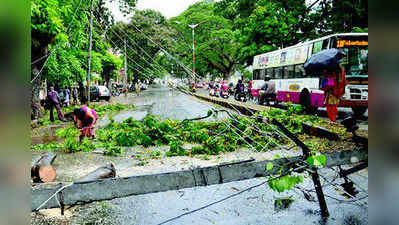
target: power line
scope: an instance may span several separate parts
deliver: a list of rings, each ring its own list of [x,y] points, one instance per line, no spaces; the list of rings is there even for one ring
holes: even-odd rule
[[[145,58],[141,57],[144,61],[145,61],[152,67],[160,73],[162,73],[158,70],[160,69],[155,68],[152,64],[148,62]],[[148,53],[144,50],[137,44],[134,42],[132,42],[136,45],[150,58],[151,58]],[[121,40],[123,39],[115,32],[111,29],[111,32]],[[129,45],[129,48],[133,50],[139,55],[140,55],[136,50]],[[130,40],[133,40],[128,36],[125,32],[126,37]],[[97,15],[99,15],[101,18],[101,15],[97,12],[96,11]],[[157,63],[154,59],[153,61],[156,63]],[[167,72],[164,68],[161,69],[163,69]]]
[[[304,168],[298,167],[300,168],[297,168],[282,174],[276,177],[271,178],[256,185],[252,186],[234,194],[227,196],[219,200],[206,205],[196,209],[182,214],[167,220],[156,225],[162,225],[171,222],[180,218],[194,213],[205,209],[217,204],[223,202],[236,196],[240,195],[253,189],[261,186],[264,185],[269,182],[274,180],[279,179],[291,173],[299,170]]]

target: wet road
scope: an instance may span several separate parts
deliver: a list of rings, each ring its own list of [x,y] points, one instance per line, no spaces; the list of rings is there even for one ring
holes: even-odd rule
[[[189,118],[201,117],[207,115],[207,111],[215,107],[204,102],[202,102],[193,97],[187,95],[175,90],[173,90],[163,86],[154,86],[145,91],[141,92],[139,98],[134,94],[130,94],[126,97],[122,96],[122,95],[118,97],[118,101],[122,101],[128,103],[136,105],[133,115],[134,118],[140,120],[148,114],[152,114],[160,116],[163,119],[174,119],[181,120]],[[127,112],[116,117],[113,119],[118,120],[125,119],[132,115],[131,113]],[[209,118],[209,120],[214,120],[214,118]]]
[[[310,202],[305,199],[303,193],[297,189],[281,194],[276,193],[269,189],[267,185],[263,185],[242,194],[207,208],[171,221],[165,224],[176,225],[186,224],[199,225],[213,224],[224,225],[256,225],[273,224],[290,225],[295,224],[304,225],[313,224],[342,225],[367,224],[368,211],[367,200],[353,202],[345,200],[341,202],[328,197],[326,199],[330,214],[330,218],[325,222],[321,220],[318,202]],[[80,218],[73,221],[77,223],[93,223],[98,220],[98,212],[105,214],[102,218],[105,224],[156,225],[175,217],[206,205],[265,181],[264,177],[249,180],[205,187],[201,187],[136,196],[109,201],[102,204],[97,203],[83,208],[80,214]],[[295,200],[288,210],[276,211],[274,207],[274,199],[282,197],[291,197]],[[364,170],[361,175],[351,176],[363,189],[367,189],[367,178]],[[327,186],[323,189],[325,194],[334,198],[344,199],[333,186]],[[311,179],[305,179],[305,183],[298,186],[304,189],[312,189]],[[324,170],[320,173],[328,177],[333,177],[331,171]],[[360,198],[367,195],[363,193],[357,196]],[[315,199],[315,193],[311,193]]]
[[[303,193],[297,189],[280,194],[269,189],[266,184],[205,209],[174,220],[165,224],[178,225],[184,224],[203,225],[211,224],[224,225],[243,225],[280,224],[284,225],[297,224],[303,225],[312,224],[338,224],[342,225],[351,224],[368,224],[368,214],[367,197],[360,202],[340,201],[336,199],[346,200],[338,189],[324,181],[321,184],[326,185],[323,189],[326,195],[331,196],[326,198],[331,216],[326,223],[321,223],[318,202],[311,202],[305,199]],[[265,181],[265,177],[243,181],[205,187],[199,187],[173,191],[135,196],[98,203],[94,203],[74,208],[72,220],[72,224],[106,224],[151,225],[159,224],[169,219],[213,202]],[[164,87],[147,89],[139,98],[131,94],[127,97],[119,96],[120,101],[126,101],[137,106],[134,112],[125,112],[114,116],[114,120],[122,120],[132,116],[136,119],[141,119],[148,114],[155,114],[164,118],[179,119],[192,118],[206,115],[206,112],[214,106],[197,100],[191,97]],[[288,210],[276,211],[274,207],[274,200],[281,197],[291,197],[295,200]],[[367,192],[368,188],[368,171],[364,170],[359,174],[350,176],[360,188]],[[333,180],[335,173],[330,169],[322,169],[321,174],[329,180]],[[311,179],[307,178],[303,184],[299,185],[302,189],[314,190]],[[342,184],[344,179],[337,179],[332,184]],[[367,193],[361,193],[356,197],[366,197]],[[309,192],[316,198],[315,193]]]

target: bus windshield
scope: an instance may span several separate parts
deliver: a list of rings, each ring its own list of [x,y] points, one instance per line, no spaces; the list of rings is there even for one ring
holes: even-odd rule
[[[345,68],[347,76],[368,76],[368,37],[354,37],[350,38],[346,37],[344,38],[340,38],[335,42],[334,47],[343,50],[346,54],[342,62]]]

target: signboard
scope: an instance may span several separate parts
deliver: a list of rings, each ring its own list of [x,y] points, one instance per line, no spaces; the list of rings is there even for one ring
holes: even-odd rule
[[[365,40],[361,41],[357,40],[356,41],[348,40],[338,40],[337,43],[337,48],[340,48],[354,46],[368,46],[368,41],[363,41]]]
[[[281,66],[291,65],[304,63],[306,61],[308,52],[309,46],[301,46],[299,47],[290,49],[285,51],[273,52],[260,55],[254,57],[253,68],[254,69],[263,69]]]

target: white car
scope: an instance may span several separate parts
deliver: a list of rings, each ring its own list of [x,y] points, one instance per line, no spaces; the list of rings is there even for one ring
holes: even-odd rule
[[[90,89],[90,98],[94,100],[106,99],[104,100],[109,101],[111,97],[111,94],[108,88],[104,86],[92,86]]]

